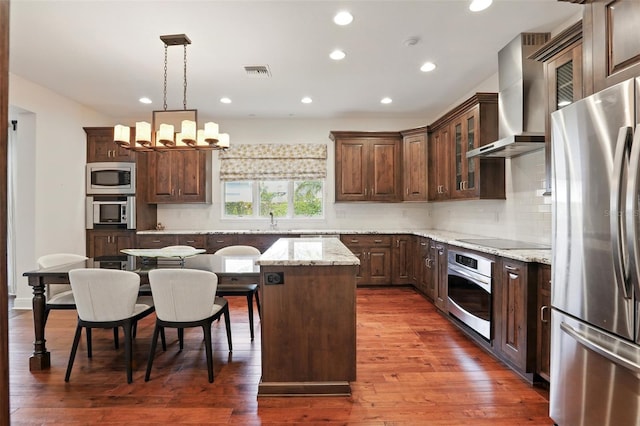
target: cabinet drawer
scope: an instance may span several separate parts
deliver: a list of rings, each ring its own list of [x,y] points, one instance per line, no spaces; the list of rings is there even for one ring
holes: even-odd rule
[[[208,253],[214,253],[221,248],[229,246],[238,244],[238,235],[218,234],[211,235],[207,235],[207,243],[206,247]]]
[[[155,249],[178,244],[178,240],[177,235],[172,235],[165,234],[161,235],[137,235],[137,242],[138,248],[148,248]]]
[[[360,246],[373,247],[371,246],[390,247],[391,245],[391,236],[387,235],[369,235],[349,234],[345,234],[340,237],[341,241],[347,246]]]
[[[186,245],[191,246],[197,248],[206,248],[206,235],[186,234],[178,235],[177,241],[179,245]]]
[[[232,276],[218,276],[218,283],[221,284],[258,284],[260,279],[258,276],[254,277],[244,276],[230,277]]]

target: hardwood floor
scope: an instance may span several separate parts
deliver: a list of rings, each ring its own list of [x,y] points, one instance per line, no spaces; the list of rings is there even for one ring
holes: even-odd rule
[[[472,342],[437,312],[432,304],[409,288],[359,288],[357,294],[357,381],[352,383],[352,397],[256,397],[260,376],[260,333],[256,332],[255,342],[250,341],[245,298],[230,298],[234,351],[228,353],[223,321],[214,324],[214,383],[208,384],[201,329],[185,330],[185,349],[179,353],[175,331],[167,331],[167,353],[158,348],[150,381],[144,383],[144,373],[154,322],[153,316],[140,322],[134,348],[134,382],[126,384],[123,349],[114,350],[111,330],[95,330],[93,334],[93,359],[86,358],[86,342],[81,343],[69,383],[63,381],[75,326],[75,311],[52,311],[47,326],[47,346],[51,352],[52,368],[48,372],[28,372],[28,358],[32,351],[33,327],[30,311],[10,315],[10,400],[12,425],[63,424],[67,425],[104,424],[212,424],[267,425],[295,424],[352,425],[549,425],[553,423],[548,417],[548,396],[544,390],[533,388]]]

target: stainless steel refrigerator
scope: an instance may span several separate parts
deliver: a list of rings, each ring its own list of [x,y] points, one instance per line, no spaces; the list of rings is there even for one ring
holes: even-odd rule
[[[640,238],[640,125],[640,78],[625,81],[552,113],[553,200],[552,239],[553,256],[552,271],[552,323],[550,397],[550,416],[559,426],[611,426],[640,425]]]

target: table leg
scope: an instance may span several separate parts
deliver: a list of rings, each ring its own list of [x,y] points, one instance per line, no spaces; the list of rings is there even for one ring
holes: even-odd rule
[[[34,346],[34,351],[29,360],[29,371],[35,371],[45,370],[50,368],[50,352],[46,350],[45,339],[45,306],[46,302],[45,295],[45,285],[42,277],[29,277],[28,283],[33,289],[32,310],[33,308],[34,330],[35,335]]]

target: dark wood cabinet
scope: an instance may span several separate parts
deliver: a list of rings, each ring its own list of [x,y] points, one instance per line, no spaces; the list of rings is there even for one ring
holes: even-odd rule
[[[210,152],[193,150],[185,150],[181,151],[162,151],[149,153],[148,203],[207,203],[211,201],[211,179],[209,171],[211,167],[211,161]]]
[[[93,127],[84,129],[87,135],[87,162],[134,162],[136,159],[135,152],[122,148],[113,141],[113,127],[103,127],[97,128]]]
[[[448,299],[447,284],[448,276],[447,269],[448,265],[447,252],[447,248],[446,244],[438,242],[433,242],[431,246],[433,263],[432,266],[433,270],[433,298],[435,306],[440,310],[444,312],[448,312]]]
[[[402,199],[405,201],[427,201],[428,190],[427,181],[427,154],[428,149],[427,129],[425,127],[405,131],[401,132],[403,137],[402,147],[403,171],[403,184]]]
[[[503,359],[509,363],[522,375],[530,378],[535,368],[536,344],[536,288],[537,278],[535,274],[536,268],[530,264],[505,258],[499,258],[497,275],[494,279],[494,328],[493,347],[495,352]]]
[[[237,237],[237,244],[242,245],[247,245],[255,247],[259,249],[261,253],[263,253],[280,238],[296,238],[300,235],[284,234],[238,234]]]
[[[396,202],[401,200],[401,144],[400,133],[396,132],[331,132],[330,136],[335,142],[335,201],[369,201]]]
[[[205,234],[177,234],[177,245],[185,245],[200,249],[206,249],[207,245],[207,239]]]
[[[415,284],[414,263],[414,257],[415,253],[413,236],[409,235],[395,235],[392,240],[392,284],[396,285]]]
[[[137,248],[152,249],[157,249],[165,247],[174,245],[178,245],[178,236],[175,234],[142,234],[137,236]]]
[[[414,253],[414,268],[416,276],[416,288],[428,298],[433,301],[433,296],[434,292],[433,285],[433,261],[431,255],[431,240],[426,237],[417,237],[415,243],[416,245]]]
[[[548,381],[550,380],[550,357],[551,335],[551,265],[539,265],[538,270],[538,303],[537,316],[538,314],[537,329],[536,364],[536,372],[539,376]]]
[[[640,39],[637,28],[640,21],[640,3],[636,0],[594,0],[584,6],[584,36],[585,96],[594,93],[630,78],[640,76]]]
[[[119,250],[130,248],[135,248],[135,231],[127,230],[86,230],[86,248],[87,256],[93,258],[101,256],[115,256],[123,254]]]
[[[356,279],[357,285],[388,285],[392,283],[391,260],[391,236],[385,235],[369,235],[345,234],[340,237],[342,242],[347,246],[360,261],[360,265],[357,271]]]
[[[582,98],[583,94],[583,87],[582,20],[561,32],[551,39],[533,54],[531,58],[543,62],[546,88],[545,141],[545,187],[547,195],[551,193],[551,113]]]
[[[450,195],[449,191],[450,137],[450,129],[449,125],[445,125],[432,132],[429,138],[428,151],[428,200],[432,201],[447,200]]]
[[[505,158],[474,158],[468,159],[466,155],[468,151],[498,140],[498,106],[496,93],[476,93],[476,94],[440,118],[430,127],[432,137],[430,143],[429,159],[430,175],[434,179],[429,184],[429,199],[434,201],[452,199],[505,199]]]
[[[238,236],[231,234],[208,234],[206,237],[206,243],[207,253],[214,253],[218,250],[225,247],[238,244]]]

